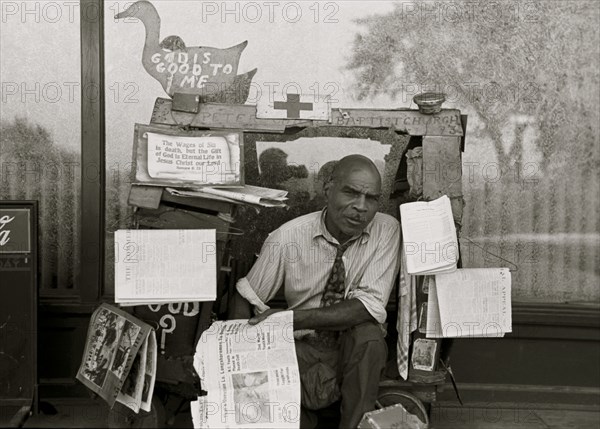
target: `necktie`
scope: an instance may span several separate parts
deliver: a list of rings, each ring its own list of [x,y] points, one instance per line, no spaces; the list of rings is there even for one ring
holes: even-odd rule
[[[346,277],[345,268],[342,256],[353,240],[349,240],[343,244],[337,246],[336,256],[321,299],[321,307],[326,307],[337,303],[343,300],[345,289],[345,281]],[[332,348],[336,347],[338,343],[339,331],[330,331],[316,330],[316,339],[318,343],[328,348]]]
[[[352,242],[348,241],[341,245],[338,244],[335,258],[330,275],[329,276],[324,291],[321,302],[321,306],[324,307],[337,303],[343,299],[345,288],[345,268],[342,256]]]

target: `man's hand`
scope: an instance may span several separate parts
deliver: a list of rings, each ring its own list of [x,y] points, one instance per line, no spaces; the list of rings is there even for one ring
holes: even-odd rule
[[[278,312],[285,311],[282,309],[269,309],[249,319],[248,323],[251,325],[255,325],[263,321],[268,317],[273,314]]]

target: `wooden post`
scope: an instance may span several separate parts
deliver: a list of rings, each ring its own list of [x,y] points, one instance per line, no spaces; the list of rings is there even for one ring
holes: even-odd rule
[[[103,0],[81,0],[80,10],[81,32],[81,103],[82,131],[81,218],[85,221],[81,222],[80,284],[82,302],[96,302],[103,288],[104,274],[103,268],[105,232],[104,227],[105,206],[104,201],[105,171],[104,93]],[[96,98],[90,95],[89,88],[97,88]]]
[[[425,200],[434,200],[446,194],[451,200],[453,216],[456,224],[460,227],[462,219],[463,204],[462,195],[462,172],[461,147],[461,141],[460,137],[441,136],[423,136],[423,196]]]

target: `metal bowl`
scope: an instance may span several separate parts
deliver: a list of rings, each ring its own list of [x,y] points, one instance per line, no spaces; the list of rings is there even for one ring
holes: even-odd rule
[[[425,93],[419,94],[413,97],[413,100],[418,107],[420,112],[427,115],[439,113],[442,107],[442,104],[445,100],[445,94],[441,93],[431,92],[427,92]]]

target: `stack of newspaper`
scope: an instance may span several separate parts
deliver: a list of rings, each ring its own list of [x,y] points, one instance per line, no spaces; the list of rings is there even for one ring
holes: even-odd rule
[[[428,299],[426,308],[421,317],[426,317],[426,325],[424,329],[427,338],[468,337],[503,337],[505,333],[512,332],[511,291],[511,278],[510,271],[506,268],[474,268],[470,269],[459,269],[449,274],[441,274],[426,277],[425,281],[428,292]]]
[[[127,313],[107,304],[102,304],[92,315],[87,335],[87,339],[82,361],[76,377],[85,385],[113,406],[115,402],[120,402],[137,413],[140,409],[150,412],[156,374],[157,354],[157,344],[155,334],[150,326]]]
[[[167,188],[167,192],[177,196],[211,198],[233,202],[240,202],[265,207],[286,207],[287,191],[261,187],[250,185],[245,185],[242,187],[204,187],[193,190],[180,190],[172,188]]]
[[[406,257],[408,275],[420,275],[454,272],[457,268],[458,256],[458,243],[451,206],[450,199],[445,195],[431,202],[413,202],[400,205],[400,212],[403,237],[403,245]]]
[[[115,302],[123,306],[159,304],[177,302],[214,301],[216,297],[216,280],[217,276],[216,257],[217,252],[216,241],[216,232],[213,228],[205,230],[119,230],[115,232]]]
[[[419,330],[426,333],[427,338],[458,337],[499,337],[511,331],[511,280],[510,271],[505,268],[487,268],[457,269],[458,255],[458,243],[450,199],[445,195],[433,201],[407,203],[400,206],[401,221],[403,236],[403,247],[406,257],[406,267],[409,275],[425,275],[424,288],[428,293],[428,302],[421,309],[419,317]]]
[[[300,421],[300,379],[293,333],[293,313],[287,310],[271,315],[268,319],[256,325],[249,325],[247,320],[215,321],[202,335],[196,347],[194,366],[208,394],[191,403],[191,413],[195,428],[209,428],[226,427],[263,429],[268,428],[298,428]]]

